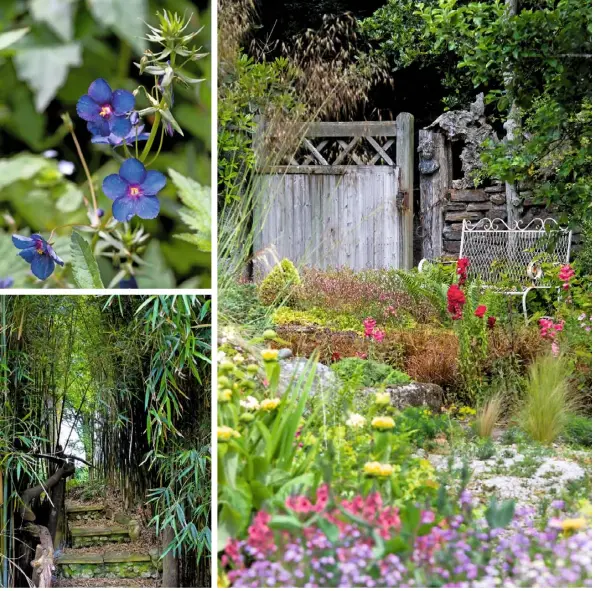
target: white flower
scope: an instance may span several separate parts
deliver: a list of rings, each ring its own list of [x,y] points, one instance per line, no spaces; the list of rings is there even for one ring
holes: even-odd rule
[[[365,426],[366,420],[362,415],[355,413],[351,413],[346,423],[347,426],[358,429]]]
[[[244,358],[241,354],[237,354],[233,357],[233,361],[238,364],[242,363],[244,362]]]
[[[58,162],[58,168],[61,173],[66,176],[68,176],[72,175],[75,169],[75,165],[71,162],[63,160],[62,160]]]
[[[50,149],[45,151],[41,154],[46,158],[55,158],[58,154],[58,152],[57,151],[53,149]]]
[[[225,351],[220,350],[217,355],[219,363],[226,359],[226,355]]]
[[[249,396],[245,398],[246,399],[240,401],[240,405],[246,409],[249,410],[257,410],[260,406],[259,402],[256,398],[252,396]]]

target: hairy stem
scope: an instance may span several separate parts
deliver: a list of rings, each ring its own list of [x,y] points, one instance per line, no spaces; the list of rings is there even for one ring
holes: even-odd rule
[[[83,154],[82,150],[72,126],[70,126],[69,130],[75,144],[76,149],[87,179],[93,203],[94,211],[97,212],[97,201],[90,172],[85,158]]]

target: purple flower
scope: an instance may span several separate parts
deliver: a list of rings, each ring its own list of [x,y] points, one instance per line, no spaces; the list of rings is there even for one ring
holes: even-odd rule
[[[19,255],[26,261],[31,264],[31,270],[34,275],[41,280],[45,280],[53,273],[56,263],[61,266],[64,266],[64,262],[57,255],[50,244],[38,234],[34,234],[30,237],[22,236],[14,234],[12,237],[13,244],[20,250]]]
[[[11,277],[7,277],[5,278],[0,279],[0,289],[7,289],[13,286],[15,280]]]
[[[102,187],[107,197],[114,201],[112,213],[117,220],[123,222],[128,222],[136,215],[143,219],[153,219],[158,215],[160,207],[159,201],[156,196],[166,183],[166,177],[160,172],[151,170],[147,171],[142,163],[134,158],[129,158],[123,162],[118,174],[112,174],[104,179]]]
[[[134,108],[135,100],[133,94],[128,91],[119,89],[112,92],[108,83],[104,79],[100,78],[91,83],[88,90],[88,94],[82,96],[77,103],[76,109],[79,116],[87,122],[88,129],[93,135],[107,137],[113,134],[119,137],[126,137],[131,129],[131,124],[126,114]]]
[[[144,125],[140,125],[131,128],[128,134],[124,137],[120,137],[112,133],[107,136],[96,135],[91,138],[91,143],[97,143],[108,144],[112,146],[119,146],[126,142],[126,145],[131,145],[136,141],[146,141],[150,135],[149,133],[143,133]]]

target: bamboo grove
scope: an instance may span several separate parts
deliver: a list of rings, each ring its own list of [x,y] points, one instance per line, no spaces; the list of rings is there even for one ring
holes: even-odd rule
[[[71,479],[90,487],[116,489],[126,506],[143,506],[147,527],[151,529],[162,551],[164,587],[204,587],[210,585],[210,435],[211,315],[209,298],[181,295],[177,296],[0,296],[2,412],[0,416],[0,474],[2,587],[30,586],[35,545],[26,527],[47,528],[57,551],[63,542],[64,491]],[[64,452],[74,433],[83,446],[86,460]],[[55,476],[60,484],[49,482]]]

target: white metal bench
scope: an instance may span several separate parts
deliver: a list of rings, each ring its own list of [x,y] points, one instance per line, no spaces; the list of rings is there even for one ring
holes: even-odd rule
[[[572,230],[562,227],[552,218],[536,218],[523,227],[518,221],[511,227],[500,218],[492,219],[485,218],[475,223],[464,220],[462,226],[461,243],[459,257],[469,259],[467,274],[470,279],[478,278],[485,284],[495,286],[504,284],[511,286],[502,290],[507,295],[521,295],[525,321],[528,322],[527,297],[532,289],[547,289],[553,287],[543,281],[542,264],[563,265],[569,262],[572,237]],[[422,269],[423,260],[418,268]]]

